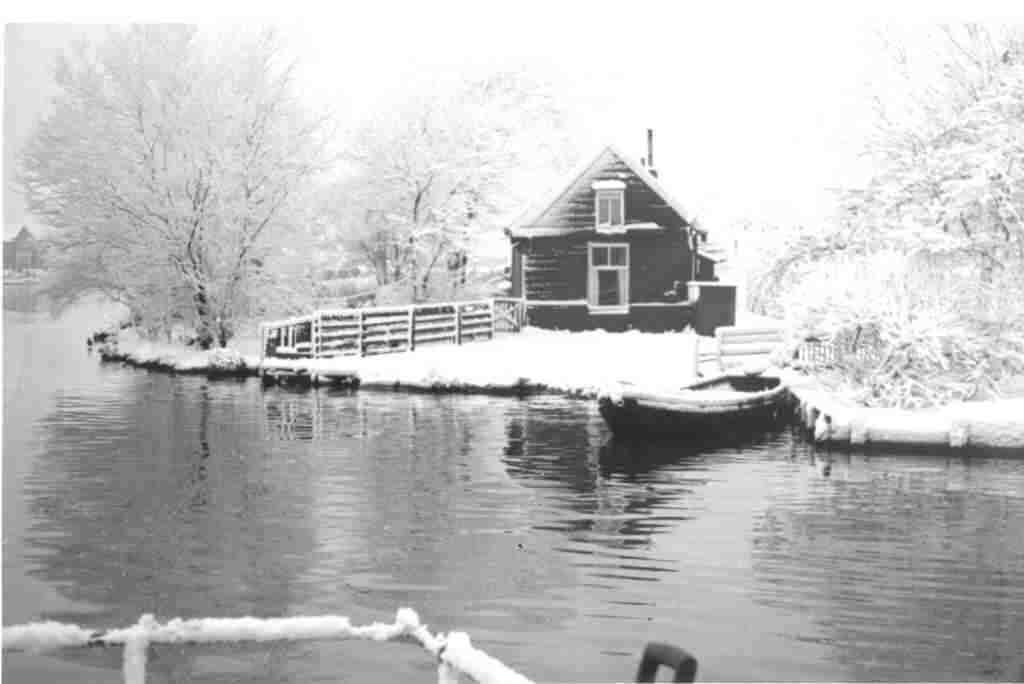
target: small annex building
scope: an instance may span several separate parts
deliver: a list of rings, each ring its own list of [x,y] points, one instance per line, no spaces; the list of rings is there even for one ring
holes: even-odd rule
[[[613,146],[606,147],[593,160],[575,171],[556,195],[527,211],[515,225],[505,229],[511,243],[511,296],[523,299],[529,324],[537,327],[576,330],[590,329],[659,331],[681,330],[695,321],[693,281],[715,282],[716,255],[707,246],[707,232],[694,224],[660,184],[653,166],[652,133],[648,130],[648,157],[640,164]]]

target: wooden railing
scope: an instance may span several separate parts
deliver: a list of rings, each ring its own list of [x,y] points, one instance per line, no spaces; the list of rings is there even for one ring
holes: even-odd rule
[[[822,366],[832,366],[853,363],[879,363],[883,357],[883,351],[879,342],[873,339],[860,340],[856,337],[838,340],[827,337],[821,337],[811,336],[801,341],[795,353],[795,358],[805,365]]]
[[[522,300],[501,298],[467,302],[421,304],[401,307],[383,307],[318,310],[309,315],[265,323],[260,326],[262,355],[266,357],[303,358],[324,358],[353,355],[357,356],[412,351],[422,344],[443,343],[457,344],[483,339],[493,339],[496,332],[519,332],[524,325],[525,315]]]

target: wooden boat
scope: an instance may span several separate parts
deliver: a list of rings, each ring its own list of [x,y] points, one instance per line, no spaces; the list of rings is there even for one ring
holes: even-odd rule
[[[629,437],[660,436],[678,436],[708,434],[735,434],[737,431],[775,424],[789,395],[787,386],[778,377],[757,375],[727,374],[695,383],[674,391],[644,391],[624,382],[615,392],[601,394],[598,399],[600,413],[616,436]]]

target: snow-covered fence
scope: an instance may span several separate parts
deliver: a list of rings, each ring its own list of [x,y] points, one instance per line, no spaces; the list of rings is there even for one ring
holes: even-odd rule
[[[828,366],[855,361],[861,363],[879,363],[883,357],[881,342],[875,328],[858,326],[852,330],[842,330],[838,335],[820,336],[809,336],[803,339],[797,347],[795,354],[796,359],[805,366]]]
[[[509,298],[492,298],[495,326],[495,330],[499,332],[520,332],[526,323],[525,317],[526,313],[525,303],[523,299]]]
[[[36,652],[63,648],[123,646],[123,680],[125,684],[145,684],[147,653],[149,644],[202,644],[251,641],[256,642],[315,640],[346,640],[403,641],[417,644],[437,659],[439,684],[456,684],[463,674],[482,684],[531,684],[530,680],[473,646],[465,633],[431,634],[412,609],[404,608],[397,611],[395,622],[355,626],[344,616],[321,616],[260,619],[251,617],[229,618],[174,619],[161,624],[150,615],[143,615],[137,624],[130,627],[98,632],[54,621],[3,627],[3,650]],[[380,678],[387,679],[387,673],[382,671]]]
[[[493,338],[495,332],[518,332],[523,325],[522,300],[504,299],[492,299],[468,302],[420,304],[402,307],[381,307],[319,310],[304,316],[261,324],[261,348],[263,356],[294,358],[324,358],[349,355],[361,356],[414,350],[418,345],[428,343],[462,343],[468,341]]]
[[[773,354],[785,343],[786,331],[780,327],[723,326],[717,328],[715,332],[718,348],[718,359],[720,368],[724,371],[750,364],[768,362]]]

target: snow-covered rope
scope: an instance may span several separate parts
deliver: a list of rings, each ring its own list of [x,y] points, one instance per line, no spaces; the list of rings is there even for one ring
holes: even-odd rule
[[[462,672],[481,684],[531,684],[530,680],[506,666],[498,660],[473,647],[467,634],[458,632],[434,635],[421,623],[416,612],[407,607],[397,611],[395,622],[355,626],[344,616],[316,616],[260,619],[251,617],[227,618],[174,619],[162,624],[151,615],[143,615],[137,624],[124,628],[98,632],[67,624],[50,621],[3,627],[2,649],[37,652],[72,647],[120,645],[124,647],[123,671],[125,684],[144,684],[148,644],[216,643],[246,641],[264,642],[309,640],[354,639],[381,641],[409,641],[417,643],[439,661],[438,674],[439,684],[455,684]]]

